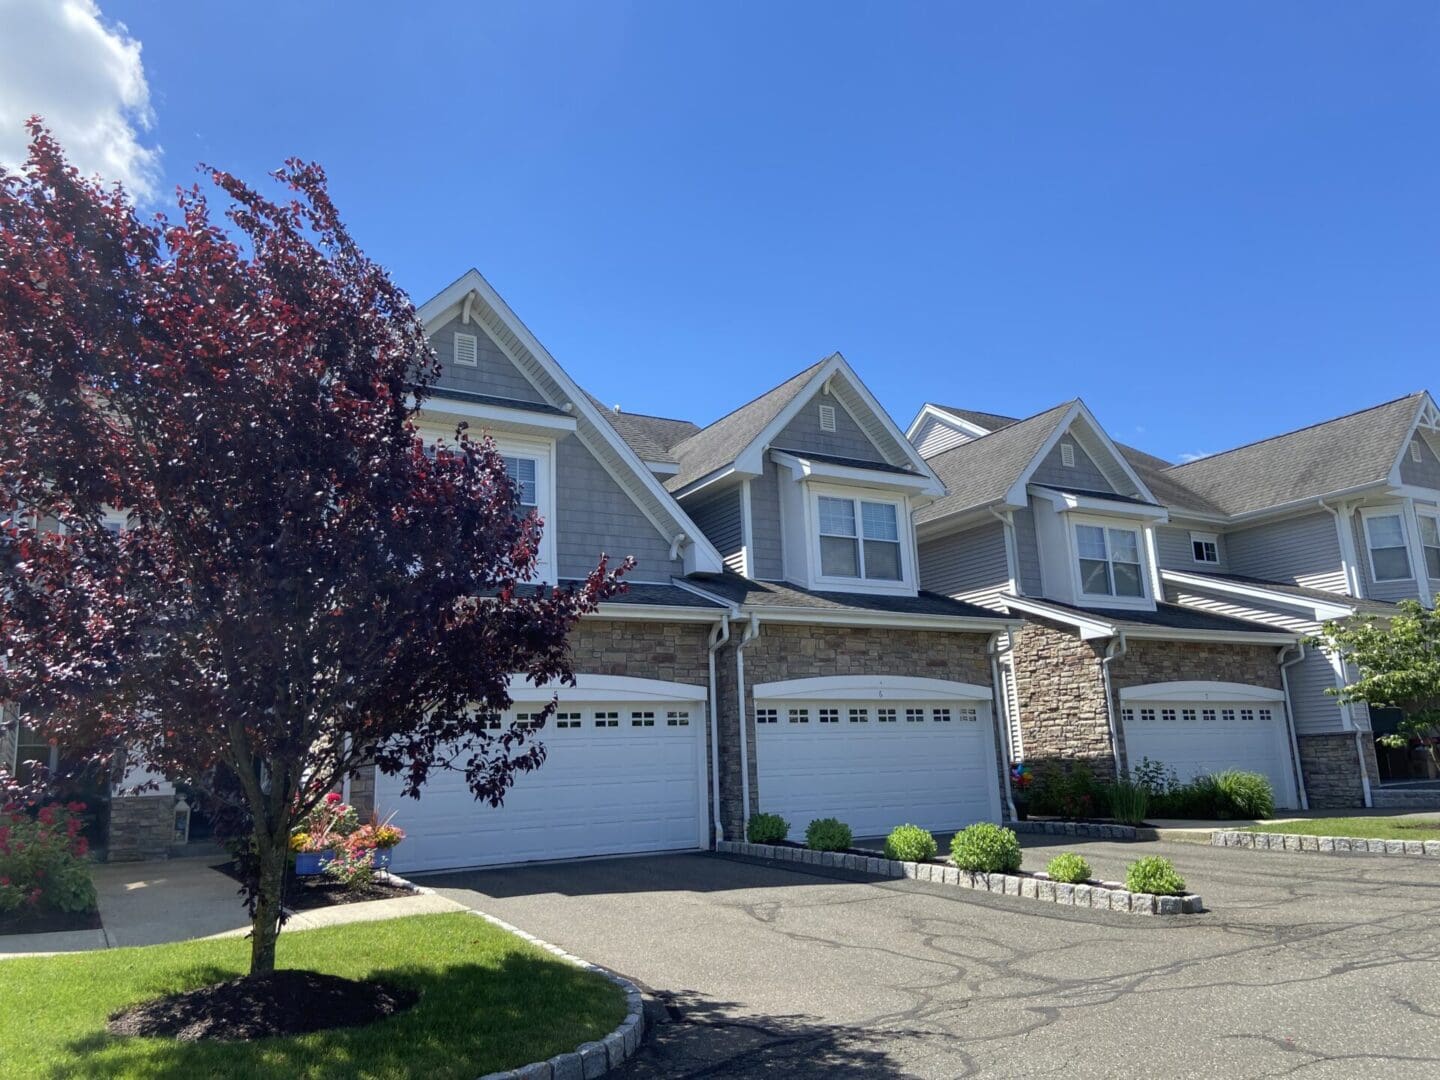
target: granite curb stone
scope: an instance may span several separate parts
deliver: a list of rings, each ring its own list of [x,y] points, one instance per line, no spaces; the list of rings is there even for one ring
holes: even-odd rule
[[[1210,833],[1210,846],[1239,848],[1258,851],[1274,851],[1328,854],[1360,854],[1431,858],[1440,857],[1440,840],[1393,840],[1328,836],[1311,836],[1299,834],[1261,833],[1240,830],[1215,830]]]

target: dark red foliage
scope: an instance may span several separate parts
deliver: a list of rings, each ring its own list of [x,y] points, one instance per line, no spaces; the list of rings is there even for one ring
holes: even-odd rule
[[[292,194],[274,203],[223,171],[208,174],[226,201],[229,226],[216,222],[199,187],[178,194],[179,220],[142,223],[121,192],[80,178],[37,120],[28,165],[0,177],[0,694],[80,763],[99,768],[142,759],[169,778],[210,787],[250,820],[258,842],[283,841],[292,820],[369,753],[416,791],[434,768],[461,768],[477,798],[498,805],[517,773],[540,765],[544,749],[530,731],[484,729],[480,714],[507,708],[506,677],[520,671],[539,682],[568,678],[566,635],[577,619],[620,586],[603,559],[581,588],[521,588],[533,574],[541,520],[515,518],[515,494],[489,441],[458,431],[449,452],[427,458],[411,422],[438,369],[410,300],[356,246],[338,218],[319,166],[292,161],[275,175]],[[128,525],[118,537],[104,527],[106,509],[120,509]]]

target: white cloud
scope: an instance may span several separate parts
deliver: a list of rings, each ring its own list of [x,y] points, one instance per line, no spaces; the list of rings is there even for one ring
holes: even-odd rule
[[[1212,456],[1216,452],[1212,451],[1206,451],[1202,452],[1183,452],[1178,455],[1181,463],[1188,463]]]
[[[107,24],[94,0],[0,0],[0,163],[14,167],[25,160],[28,138],[23,126],[28,116],[40,114],[73,163],[84,173],[121,181],[136,201],[152,198],[158,184],[160,147],[143,145],[140,137],[153,123],[149,92],[141,60],[141,46],[120,23]]]

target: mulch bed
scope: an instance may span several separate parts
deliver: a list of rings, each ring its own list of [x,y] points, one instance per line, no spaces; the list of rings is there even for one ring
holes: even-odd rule
[[[322,874],[291,879],[287,884],[285,906],[293,911],[311,910],[330,906],[375,900],[391,899],[416,895],[413,889],[386,880],[378,871],[376,876],[369,884],[348,888],[343,884]],[[238,882],[240,878],[233,861],[211,867]]]
[[[298,1035],[325,1029],[364,1026],[409,1008],[419,1000],[418,991],[377,982],[362,982],[306,970],[284,969],[258,976],[247,976],[146,1002],[111,1015],[106,1029],[112,1034],[126,1036],[163,1036],[183,1041],[216,1040],[232,1041]]]
[[[23,908],[17,911],[0,915],[0,935],[17,935],[54,932],[97,930],[103,928],[99,911],[76,913]]]

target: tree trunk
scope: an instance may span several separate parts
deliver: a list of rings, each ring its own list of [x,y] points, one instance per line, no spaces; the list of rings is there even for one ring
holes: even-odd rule
[[[258,890],[252,926],[252,946],[250,975],[258,975],[273,971],[282,910],[284,881],[288,858],[288,844],[257,832],[256,837],[258,862]]]

